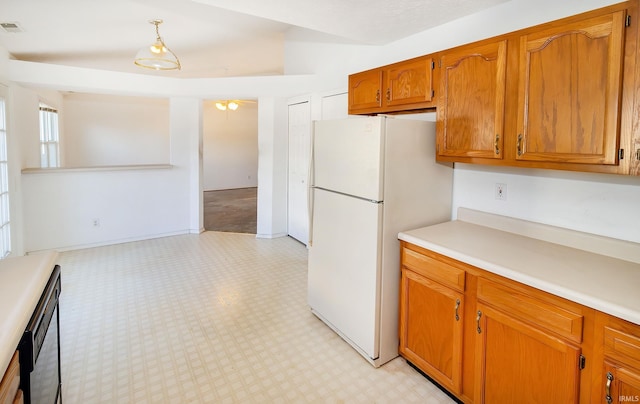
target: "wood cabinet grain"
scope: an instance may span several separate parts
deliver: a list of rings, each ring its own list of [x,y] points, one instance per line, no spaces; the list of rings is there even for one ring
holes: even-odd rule
[[[353,74],[349,76],[349,103],[348,110],[349,114],[373,114],[427,109],[435,106],[434,77],[434,59],[430,56],[423,56],[418,58],[408,60]]]
[[[437,111],[437,161],[636,175],[640,175],[640,73],[638,68],[639,0],[631,0],[580,14],[374,69],[349,76],[349,114],[408,113],[418,111]]]
[[[19,388],[20,380],[20,369],[18,355],[18,351],[16,351],[11,360],[0,382],[0,404],[13,404],[22,402],[22,392]]]
[[[496,159],[503,159],[505,86],[506,82],[506,58],[507,44],[505,40],[492,43],[464,47],[455,51],[444,53],[440,58],[440,95],[437,107],[437,154],[441,157],[470,157]]]
[[[618,164],[619,134],[625,21],[626,10],[615,12],[522,35],[519,40],[520,46],[517,137],[516,142],[516,160],[601,164]]]
[[[594,352],[594,372],[592,382],[592,395],[594,402],[613,403],[627,403],[640,402],[640,326],[603,313],[598,313],[596,317],[596,324]]]
[[[454,259],[401,240],[400,323],[399,327],[400,355],[462,401],[475,403],[538,402],[607,403],[607,395],[614,402],[640,402],[640,326]]]
[[[401,277],[400,332],[400,354],[426,372],[443,386],[456,394],[461,394],[462,358],[462,333],[463,327],[464,297],[462,293],[442,285],[413,271],[408,266],[403,266]]]

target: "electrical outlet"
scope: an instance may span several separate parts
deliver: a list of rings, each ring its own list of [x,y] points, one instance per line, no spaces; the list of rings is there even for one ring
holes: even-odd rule
[[[505,201],[507,200],[507,185],[503,183],[496,183],[495,186],[495,199]]]

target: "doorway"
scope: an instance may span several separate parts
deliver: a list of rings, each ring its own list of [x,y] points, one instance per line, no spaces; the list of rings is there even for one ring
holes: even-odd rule
[[[258,139],[258,110],[257,103],[252,101],[238,101],[239,105],[235,110],[221,110],[216,107],[217,100],[204,100],[203,105],[203,153],[202,157],[203,175],[203,222],[205,230],[256,234],[257,210]]]

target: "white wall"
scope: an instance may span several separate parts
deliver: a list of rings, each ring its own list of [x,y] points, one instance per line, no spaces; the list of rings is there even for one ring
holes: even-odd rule
[[[0,83],[8,84],[9,80],[8,74],[9,66],[8,68],[8,63],[10,56],[8,52],[4,47],[0,46]]]
[[[244,103],[235,111],[221,111],[216,108],[214,101],[205,101],[203,111],[203,185],[205,191],[251,187],[256,187],[258,183],[258,107],[256,102]]]
[[[188,98],[172,99],[169,106],[170,164],[164,168],[148,168],[68,170],[22,174],[21,179],[22,210],[24,225],[24,248],[26,252],[54,249],[72,249],[191,232],[196,233],[202,231],[201,172],[200,166],[201,144],[201,100]],[[23,104],[15,101],[13,106],[19,117],[34,106],[29,97],[23,97],[28,101]]]
[[[297,38],[291,34],[285,46],[285,74],[307,74],[312,73],[318,75],[318,80],[325,86],[322,91],[334,88],[347,88],[348,74],[447,49],[459,45],[510,32],[519,29],[620,2],[616,0],[540,0],[536,1],[526,0],[510,0],[488,9],[397,41],[384,46],[365,46],[315,42]]]
[[[143,164],[165,164],[169,162],[169,101],[165,98],[133,97],[93,94],[72,93],[64,95],[61,116],[63,120],[61,127],[61,136],[64,141],[63,148],[65,154],[64,167],[80,167]]]
[[[640,243],[640,178],[620,175],[579,173],[550,170],[490,167],[461,164],[456,164],[454,172],[454,212],[459,207],[465,207],[571,229]],[[506,184],[507,193],[505,201],[497,200],[494,193],[496,183]]]
[[[259,127],[258,136],[259,162],[258,182],[259,184],[257,198],[258,205],[257,210],[257,238],[273,238],[287,235],[287,150],[288,146],[287,123],[287,104],[284,99],[269,97],[261,97],[258,101]]]
[[[55,249],[62,250],[108,244],[189,232],[189,211],[188,200],[180,189],[188,181],[181,167],[149,170],[83,171],[31,174],[22,174],[25,245],[26,252]],[[99,226],[94,226],[94,220],[99,220]]]

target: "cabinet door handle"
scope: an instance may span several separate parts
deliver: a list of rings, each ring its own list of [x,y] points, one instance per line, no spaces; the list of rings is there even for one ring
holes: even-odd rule
[[[482,313],[479,309],[477,312],[476,323],[477,321],[477,332],[479,335],[482,331],[481,327],[480,326],[480,321],[482,314]]]
[[[380,100],[380,89],[378,89],[376,93],[376,102],[378,102],[379,104]]]
[[[607,380],[605,388],[606,390],[606,394],[605,398],[608,404],[612,404],[611,389],[611,385],[614,378],[611,372],[607,372],[606,377]]]
[[[523,152],[522,147],[522,134],[519,134],[517,138],[517,155],[520,156],[521,156]]]
[[[456,321],[459,321],[459,315],[458,310],[460,306],[461,302],[460,299],[456,299],[455,312],[455,317]]]
[[[496,133],[494,145],[495,150],[495,154],[498,155],[499,155],[500,151],[499,147],[499,143],[500,135]]]
[[[389,87],[386,92],[386,100],[389,101],[391,100],[391,96],[390,89]]]
[[[636,160],[639,160],[640,162],[640,149],[637,149],[636,152]]]

